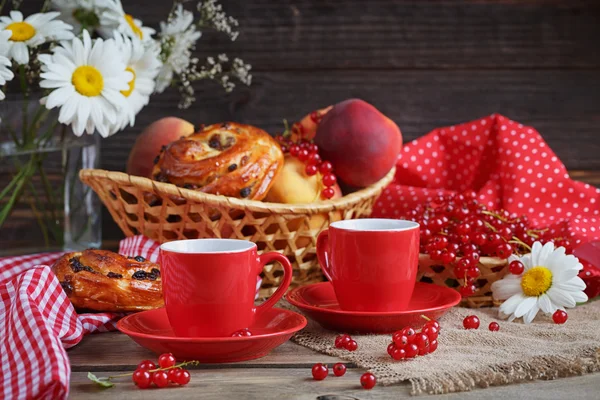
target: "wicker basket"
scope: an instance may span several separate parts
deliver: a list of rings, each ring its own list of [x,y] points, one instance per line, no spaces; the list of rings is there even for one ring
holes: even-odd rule
[[[376,198],[395,176],[394,168],[382,179],[373,185],[338,199],[316,203],[299,205],[268,203],[214,195],[181,188],[171,184],[158,182],[146,178],[102,170],[82,170],[79,178],[96,192],[126,236],[142,234],[161,243],[181,239],[224,237],[249,240],[257,244],[259,251],[280,251],[290,259],[294,268],[293,286],[323,280],[316,256],[316,236],[332,222],[343,219],[354,219],[369,216]],[[267,295],[279,285],[282,273],[280,268],[269,265],[264,269],[261,295]],[[150,204],[147,200],[152,194],[161,200]]]
[[[466,307],[475,308],[494,306],[499,306],[501,302],[494,300],[491,295],[491,287],[492,283],[504,277],[508,273],[507,260],[491,257],[481,257],[478,266],[481,272],[480,277],[476,280],[478,288],[474,295],[462,300],[461,305]],[[453,270],[453,266],[449,267],[431,259],[428,254],[420,254],[419,261],[419,268],[417,280],[423,282],[433,283],[458,289],[463,284],[463,280],[456,279]]]

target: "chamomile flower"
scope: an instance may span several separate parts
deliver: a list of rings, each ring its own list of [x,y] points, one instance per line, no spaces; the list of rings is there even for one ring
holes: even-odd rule
[[[126,110],[120,114],[117,119],[118,130],[124,129],[128,124],[132,126],[134,125],[136,115],[142,108],[148,104],[150,95],[154,92],[155,84],[155,79],[159,72],[162,65],[159,58],[160,49],[157,44],[145,46],[140,39],[125,37],[119,33],[115,33],[115,40],[120,53],[121,53],[126,66],[126,70],[133,74],[133,78],[129,83],[129,88],[121,92],[129,106]]]
[[[113,32],[117,31],[130,37],[139,39],[145,42],[152,40],[152,36],[155,32],[155,30],[149,27],[143,26],[142,21],[135,19],[132,15],[125,13],[123,6],[120,0],[106,0],[106,7],[100,15],[100,19],[98,31],[105,38],[113,37]]]
[[[0,30],[10,31],[11,35],[9,39],[8,56],[19,64],[27,64],[29,61],[29,48],[36,47],[48,41],[61,40],[67,40],[73,38],[72,27],[60,20],[54,20],[59,16],[60,12],[53,12],[32,14],[25,19],[20,11],[11,11],[9,16],[0,16]]]
[[[15,75],[11,69],[12,63],[6,56],[8,48],[8,41],[12,33],[8,31],[0,31],[0,86],[13,79]],[[5,95],[1,89],[0,92],[0,100],[4,100]]]
[[[107,7],[109,0],[52,0],[52,4],[53,8],[60,12],[60,19],[72,26],[74,33],[79,34],[84,27],[89,30],[96,29],[99,25],[100,21],[99,16]]]
[[[193,13],[183,9],[183,5],[179,4],[169,21],[160,23],[161,31],[159,35],[162,49],[163,49],[163,65],[158,77],[156,91],[160,93],[164,91],[170,84],[175,73],[180,74],[186,71],[191,61],[192,51],[197,41],[201,36],[201,32],[197,31],[196,27],[193,23],[194,19]]]
[[[566,255],[564,247],[555,248],[553,243],[549,242],[542,246],[540,242],[534,242],[531,253],[521,257],[511,256],[508,261],[520,260],[524,267],[524,271],[521,275],[508,274],[501,280],[494,282],[491,287],[494,299],[505,300],[500,307],[500,313],[509,317],[509,321],[522,317],[526,324],[531,323],[539,311],[552,315],[556,310],[575,307],[577,303],[585,302],[588,298],[584,292],[586,285],[578,275],[583,266],[574,255]]]
[[[118,114],[127,111],[128,104],[121,92],[129,89],[129,83],[133,78],[133,74],[128,71],[114,39],[107,40],[97,39],[91,40],[88,30],[83,30],[83,40],[75,38],[54,48],[52,54],[41,54],[38,58],[42,65],[40,87],[53,91],[41,101],[49,109],[60,107],[58,121],[71,126],[75,135],[80,136],[85,132],[92,135],[96,129],[104,138],[114,133]]]

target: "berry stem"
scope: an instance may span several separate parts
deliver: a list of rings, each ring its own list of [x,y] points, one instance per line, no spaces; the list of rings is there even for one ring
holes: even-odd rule
[[[503,222],[508,222],[508,220],[497,214],[491,211],[486,210],[482,210],[481,213],[485,215],[489,215],[494,217],[502,221]]]
[[[194,365],[195,366],[200,364],[200,362],[199,361],[191,360],[193,361],[188,361],[175,365],[169,367],[152,369],[153,370],[148,370],[148,372],[153,373],[159,371],[166,371],[172,369],[183,367],[190,365]],[[133,371],[129,373],[119,374],[106,377],[101,377],[97,379],[103,380],[107,380],[109,381],[115,378],[127,377],[133,375]]]
[[[432,321],[430,318],[422,314],[421,313],[421,318],[422,318],[429,322]]]
[[[517,237],[513,235],[512,240],[508,241],[508,243],[511,243],[518,244],[524,247],[530,251],[531,253],[532,249],[529,245],[525,243]]]

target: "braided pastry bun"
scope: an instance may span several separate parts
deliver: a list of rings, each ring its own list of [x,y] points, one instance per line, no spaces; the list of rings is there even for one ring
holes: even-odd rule
[[[52,269],[75,308],[80,309],[109,312],[117,312],[140,311],[158,308],[164,306],[159,265],[146,260],[140,256],[129,258],[109,251],[89,249],[82,252],[66,253],[53,265]]]
[[[178,140],[167,145],[158,156],[152,172],[152,178],[158,181],[171,183],[181,187],[219,195],[257,200],[264,198],[272,185],[275,177],[282,167],[284,160],[282,151],[274,139],[261,129],[248,125],[227,122],[208,126],[190,136]]]

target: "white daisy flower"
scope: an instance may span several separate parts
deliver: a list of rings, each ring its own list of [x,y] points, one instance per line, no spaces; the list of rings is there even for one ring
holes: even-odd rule
[[[103,37],[108,38],[113,37],[113,32],[117,31],[129,37],[137,38],[145,42],[152,40],[152,36],[156,31],[149,27],[143,26],[142,21],[133,17],[132,15],[125,13],[122,4],[120,0],[106,0],[105,8],[101,13],[98,31]]]
[[[180,74],[186,70],[190,63],[193,49],[197,41],[201,36],[201,32],[197,31],[196,27],[193,23],[194,17],[192,12],[183,9],[183,7],[180,3],[175,11],[172,19],[167,23],[161,22],[160,42],[163,49],[163,66],[158,77],[156,91],[160,93],[164,91],[171,83],[174,73]]]
[[[125,37],[119,33],[115,33],[115,40],[126,66],[126,70],[133,74],[133,78],[129,83],[129,89],[120,92],[124,95],[128,104],[127,112],[123,112],[118,116],[117,121],[118,130],[124,129],[128,124],[132,126],[134,125],[136,115],[142,108],[148,104],[150,95],[154,92],[155,84],[155,79],[159,72],[162,65],[159,58],[160,50],[157,44],[146,46],[139,39]]]
[[[119,113],[127,112],[128,103],[120,92],[129,89],[129,83],[133,78],[133,74],[127,70],[114,40],[91,39],[88,30],[83,30],[83,40],[75,38],[71,41],[62,42],[60,46],[55,47],[52,54],[41,54],[38,58],[42,65],[40,87],[53,90],[48,96],[41,100],[49,110],[60,106],[59,122],[70,125],[77,136],[81,136],[84,131],[92,135],[96,129],[104,138],[113,133]]]
[[[8,50],[9,45],[8,43],[9,39],[12,34],[10,31],[0,31],[0,86],[5,84],[14,78],[14,74],[11,68],[13,63],[6,57]],[[0,100],[5,100],[5,95],[1,89],[0,92]]]
[[[109,0],[52,0],[52,4],[53,8],[60,12],[60,19],[73,26],[74,33],[79,34],[84,26],[88,30],[96,29],[99,26],[100,20],[99,16],[107,7]]]
[[[19,64],[27,64],[29,61],[29,52],[28,47],[35,47],[49,41],[58,40],[68,40],[73,38],[72,27],[60,20],[54,20],[59,16],[60,12],[53,12],[32,14],[24,20],[23,15],[20,11],[11,11],[9,16],[0,16],[0,30],[10,31],[11,35],[9,41],[8,56],[14,60]]]
[[[500,307],[500,313],[509,317],[509,321],[522,317],[527,325],[531,323],[539,311],[552,315],[556,310],[575,307],[577,303],[586,302],[588,298],[584,292],[586,285],[578,275],[583,266],[574,255],[566,255],[564,247],[555,248],[553,243],[549,242],[542,246],[541,242],[534,242],[531,253],[521,257],[511,256],[508,261],[520,260],[524,266],[524,272],[520,275],[508,274],[501,280],[494,282],[491,287],[494,299],[505,300]]]

